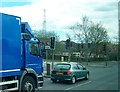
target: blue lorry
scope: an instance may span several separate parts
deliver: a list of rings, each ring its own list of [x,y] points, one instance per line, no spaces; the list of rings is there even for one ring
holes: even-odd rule
[[[33,92],[38,88],[42,86],[43,86],[43,63],[41,54],[40,41],[36,38],[35,37],[28,23],[26,22],[21,22],[21,17],[16,16],[2,13],[0,13],[0,92],[3,91],[11,91],[16,90],[20,92]]]

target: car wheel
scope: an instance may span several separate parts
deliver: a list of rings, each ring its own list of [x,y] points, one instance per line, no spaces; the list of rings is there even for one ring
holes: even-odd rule
[[[22,86],[22,92],[35,92],[35,82],[33,78],[29,76],[27,76],[23,79]]]
[[[89,79],[89,75],[88,72],[85,78],[87,81]]]
[[[76,81],[76,77],[74,75],[71,80],[71,82],[73,85]]]
[[[56,80],[52,80],[53,83],[56,83]]]

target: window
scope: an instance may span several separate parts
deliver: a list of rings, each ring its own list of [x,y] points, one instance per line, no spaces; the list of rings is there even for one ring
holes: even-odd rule
[[[79,64],[78,63],[78,68],[81,70],[83,70],[83,66]]]
[[[38,56],[39,54],[39,49],[38,44],[34,43],[36,44],[33,43],[30,43],[29,46],[30,54],[33,55]]]
[[[54,69],[61,70],[69,70],[70,69],[70,65],[68,64],[59,64],[55,65]]]
[[[73,64],[72,70],[73,69],[78,70],[79,69],[77,65],[78,64]]]

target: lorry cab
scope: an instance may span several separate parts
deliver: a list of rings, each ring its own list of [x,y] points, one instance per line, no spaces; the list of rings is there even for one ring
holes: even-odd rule
[[[22,26],[22,36],[24,36],[22,40],[22,50],[23,58],[22,56],[23,59],[21,60],[25,60],[24,64],[23,65],[23,69],[25,67],[26,68],[30,68],[34,69],[34,70],[37,74],[41,74],[43,71],[43,63],[41,63],[42,59],[41,55],[42,57],[41,52],[40,43],[38,39],[34,37],[34,35],[31,31],[31,29],[28,24],[27,22],[23,22],[21,28]]]

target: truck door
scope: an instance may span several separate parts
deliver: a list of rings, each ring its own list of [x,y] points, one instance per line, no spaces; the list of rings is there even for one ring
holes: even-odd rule
[[[26,53],[26,68],[30,68],[34,69],[34,70],[37,74],[41,74],[43,70],[42,59],[40,56],[41,56],[40,53],[41,55],[40,51],[40,47],[38,43],[39,42],[36,42],[28,41],[28,44],[26,46],[26,50],[27,48]]]

